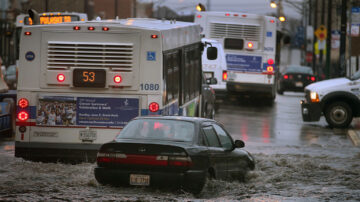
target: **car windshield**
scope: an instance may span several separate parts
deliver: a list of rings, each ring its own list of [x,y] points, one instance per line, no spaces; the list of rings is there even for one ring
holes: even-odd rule
[[[354,72],[354,76],[353,74],[350,79],[353,80],[355,80],[360,79],[360,70],[355,73]]]
[[[143,119],[139,120],[135,120],[130,122],[120,133],[116,138],[116,140],[125,139],[155,139],[159,140],[176,141],[189,142],[193,141],[195,128],[194,123],[189,122],[185,121],[175,120],[153,119]]]
[[[311,75],[313,74],[313,70],[309,67],[305,66],[289,66],[285,71],[285,73],[296,73],[311,74]]]

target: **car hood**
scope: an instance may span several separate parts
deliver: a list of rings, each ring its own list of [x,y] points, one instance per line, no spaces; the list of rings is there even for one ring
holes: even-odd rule
[[[328,89],[331,89],[331,91],[336,91],[337,89],[341,89],[351,81],[347,78],[343,77],[343,78],[330,79],[322,81],[316,82],[307,86],[305,89],[308,90],[318,92],[324,91],[324,90],[328,91]]]

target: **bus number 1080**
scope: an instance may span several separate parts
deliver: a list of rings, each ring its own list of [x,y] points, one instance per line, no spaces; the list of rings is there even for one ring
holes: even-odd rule
[[[146,91],[150,90],[151,91],[155,91],[159,90],[159,84],[140,84],[141,90],[146,90]]]

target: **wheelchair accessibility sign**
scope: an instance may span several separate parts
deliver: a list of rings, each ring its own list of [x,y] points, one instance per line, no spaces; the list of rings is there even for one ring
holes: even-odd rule
[[[156,52],[154,51],[148,51],[147,54],[147,60],[150,61],[155,61],[156,59]]]

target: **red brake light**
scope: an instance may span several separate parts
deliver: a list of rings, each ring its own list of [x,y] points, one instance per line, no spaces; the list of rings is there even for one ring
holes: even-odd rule
[[[230,14],[228,13],[226,13],[225,16],[230,16]]]
[[[102,30],[105,31],[109,31],[109,28],[107,27],[103,27]]]
[[[223,81],[226,81],[228,77],[227,72],[228,71],[223,71],[223,73],[222,77]]]
[[[192,161],[190,157],[180,156],[169,156],[168,158],[168,162],[170,166],[181,166],[188,167],[192,165]]]
[[[151,35],[151,38],[154,39],[158,38],[158,35]]]
[[[274,60],[270,58],[271,59],[267,59],[269,60],[267,61],[269,65],[273,65],[274,64]]]
[[[311,81],[315,81],[316,79],[313,75],[311,78]]]
[[[24,34],[28,36],[31,35],[31,32],[25,32]]]
[[[20,100],[19,98],[18,105],[20,108],[25,108],[29,106],[29,101],[27,99],[23,98],[21,98]]]
[[[58,82],[62,82],[65,81],[65,75],[63,74],[58,74],[57,77]]]
[[[284,75],[283,77],[284,79],[288,79],[290,77],[288,75]]]
[[[80,27],[78,26],[74,26],[73,29],[76,30],[80,30]]]
[[[248,48],[253,48],[254,44],[252,42],[248,42],[247,44]]]
[[[274,20],[270,20],[270,23],[274,23],[275,21]]]
[[[22,112],[19,112],[17,117],[20,121],[24,121],[28,120],[29,116],[28,112],[24,111],[20,111]]]
[[[157,112],[159,109],[159,104],[155,102],[153,102],[149,104],[149,110],[152,112]]]
[[[95,30],[95,27],[91,27],[93,26],[89,27],[88,26],[88,30],[93,31]]]
[[[118,84],[121,83],[122,79],[120,75],[116,75],[115,77],[114,75],[114,82]]]
[[[202,16],[201,15],[197,15],[197,18],[201,18]]]

